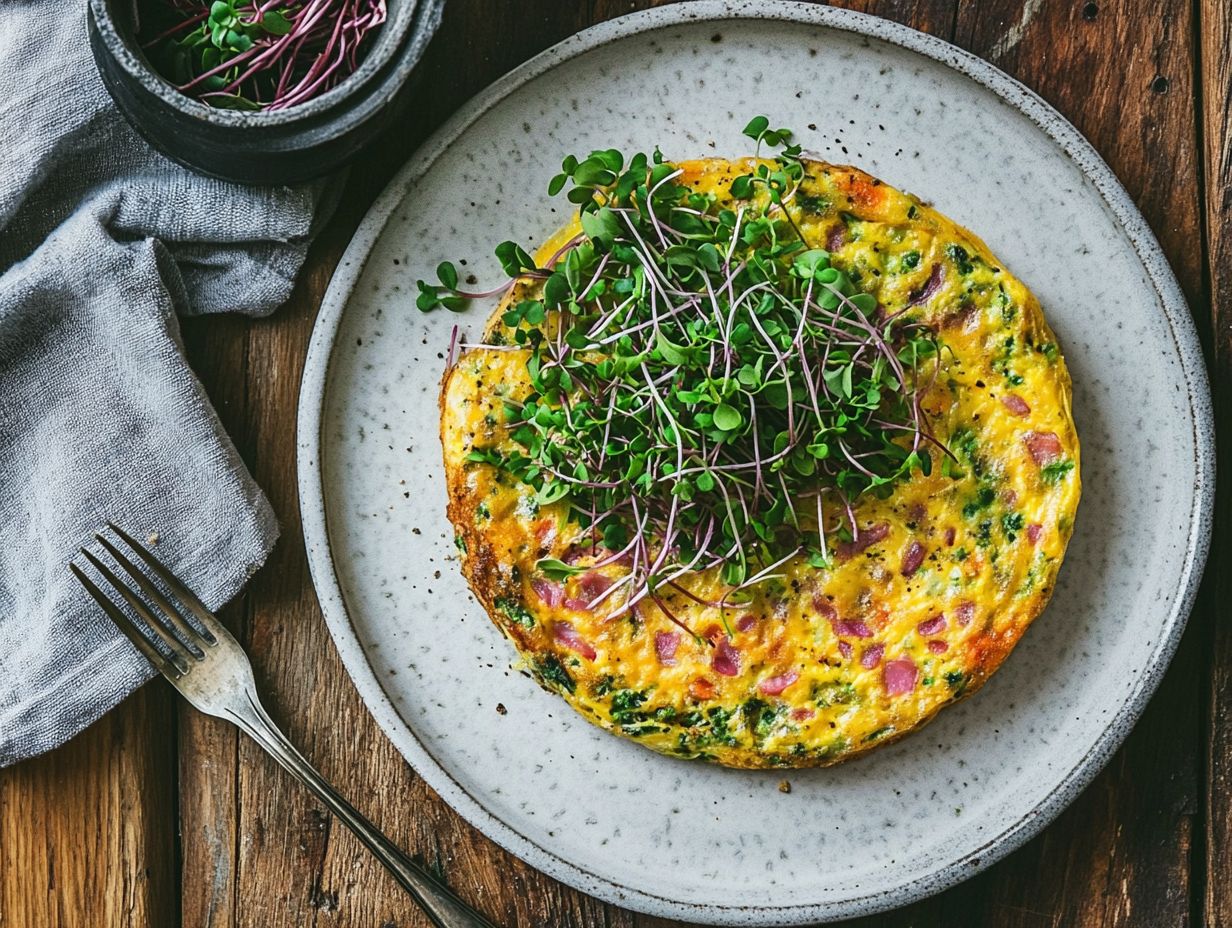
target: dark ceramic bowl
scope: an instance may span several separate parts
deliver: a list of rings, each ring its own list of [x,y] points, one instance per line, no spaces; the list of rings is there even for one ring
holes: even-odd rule
[[[410,74],[439,23],[444,0],[387,0],[389,16],[357,71],[332,90],[312,100],[275,112],[246,112],[213,108],[184,95],[155,71],[134,39],[134,0],[89,0],[89,40],[102,80],[121,112],[144,138],[169,157],[190,168],[215,177],[249,183],[291,183],[322,175],[339,167],[403,113],[410,99],[405,87]]]

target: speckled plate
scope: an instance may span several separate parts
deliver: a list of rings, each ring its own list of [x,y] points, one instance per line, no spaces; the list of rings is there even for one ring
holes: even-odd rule
[[[495,841],[556,878],[614,903],[663,916],[722,925],[792,925],[864,914],[909,902],[974,874],[1033,836],[1087,784],[1128,732],[1166,667],[1188,614],[1207,548],[1213,493],[1212,417],[1200,351],[1182,295],[1149,229],[1112,173],[1076,131],[1040,99],[991,66],[941,41],[855,13],[779,2],[725,3],[704,1],[629,16],[581,33],[527,63],[483,92],[415,154],[362,223],[328,290],[310,348],[301,396],[299,472],[303,519],[312,571],[329,626],[357,687],[386,733],[437,793]],[[666,758],[596,730],[509,665],[514,653],[470,596],[458,569],[445,510],[435,397],[452,324],[478,334],[491,307],[422,316],[413,306],[415,283],[443,259],[464,257],[480,281],[500,280],[491,247],[505,237],[536,245],[566,217],[543,193],[563,154],[610,146],[687,157],[748,152],[740,130],[755,110],[796,129],[805,147],[833,160],[848,161],[923,197],[978,234],[1040,297],[1072,370],[1085,491],[1072,544],[1052,603],[987,688],[904,741],[838,768],[790,773],[791,793],[779,792],[782,773],[734,771]]]

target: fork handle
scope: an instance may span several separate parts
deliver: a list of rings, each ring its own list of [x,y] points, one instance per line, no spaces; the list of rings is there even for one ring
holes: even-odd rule
[[[365,845],[385,866],[422,909],[436,928],[497,928],[492,923],[461,900],[429,873],[427,869],[413,861],[334,789],[291,743],[269,717],[252,694],[248,694],[252,712],[234,713],[232,719],[283,767],[315,794]]]

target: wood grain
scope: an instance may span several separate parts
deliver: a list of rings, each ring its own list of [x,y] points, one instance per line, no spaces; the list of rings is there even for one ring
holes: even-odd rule
[[[230,724],[201,714],[182,702],[179,707],[179,819],[181,872],[181,924],[206,928],[232,928],[238,900],[236,892],[239,847],[237,829],[239,732]],[[253,437],[242,430],[247,408],[248,378],[234,374],[245,370],[248,323],[238,317],[203,320],[186,320],[183,326],[189,361],[202,380],[225,427],[250,469],[254,458]],[[243,640],[246,598],[242,597],[219,616]]]
[[[129,698],[110,714],[58,750],[5,771],[0,778],[0,926],[7,928],[48,928],[91,925],[137,928],[177,923],[174,829],[175,789],[175,705],[170,687],[160,679]]]
[[[268,320],[204,320],[185,324],[188,351],[228,430],[281,519],[283,536],[273,556],[226,618],[249,649],[272,715],[348,797],[493,919],[512,928],[669,928],[677,923],[643,917],[591,900],[534,871],[472,830],[426,788],[378,731],[351,685],[328,637],[308,578],[295,498],[294,423],[299,377],[316,307],[345,244],[371,201],[420,141],[472,94],[521,61],[589,24],[655,3],[618,1],[502,3],[450,0],[444,22],[416,76],[418,121],[389,134],[351,172],[339,211],[317,242],[291,302]],[[253,745],[225,726],[171,703],[165,688],[150,688],[61,751],[0,774],[0,926],[110,926],[427,928],[427,921],[357,843]],[[1118,174],[1156,232],[1209,338],[1220,393],[1228,391],[1229,319],[1206,308],[1232,306],[1232,15],[1225,0],[1065,2],[1058,0],[851,0],[843,5],[913,25],[985,56],[1046,98],[1087,135]],[[1092,786],[1043,834],[1006,860],[948,892],[905,909],[852,924],[928,928],[958,925],[1009,926],[1232,925],[1232,629],[1214,619],[1232,591],[1222,575],[1209,585],[1173,666],[1134,734]],[[1222,438],[1232,436],[1229,410],[1219,405]],[[177,771],[180,875],[176,873],[175,810]]]
[[[1232,192],[1232,9],[1225,0],[1202,0],[1197,4],[1201,87],[1199,110],[1202,123],[1205,206],[1204,226],[1213,338],[1210,345],[1219,449],[1223,462],[1232,451],[1232,406],[1229,402],[1228,386],[1232,381]],[[1232,512],[1228,504],[1231,485],[1225,468],[1219,479],[1216,536],[1209,561],[1218,568],[1209,572],[1203,590],[1212,667],[1206,719],[1208,735],[1206,776],[1205,879],[1202,910],[1207,926],[1232,925],[1232,629],[1227,620],[1227,605],[1232,595],[1232,579],[1225,568],[1232,553]]]

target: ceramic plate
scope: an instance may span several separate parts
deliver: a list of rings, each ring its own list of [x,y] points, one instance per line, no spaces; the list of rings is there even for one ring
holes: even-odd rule
[[[475,826],[535,867],[605,900],[658,915],[722,925],[798,925],[868,913],[931,894],[989,865],[1037,832],[1090,781],[1133,724],[1174,650],[1196,588],[1210,530],[1213,466],[1209,396],[1195,333],[1180,291],[1151,233],[1114,176],[1076,131],[1040,99],[991,66],[934,38],[859,14],[787,3],[721,3],[704,1],[629,16],[581,33],[532,60],[479,95],[417,153],[381,197],[355,236],[326,295],[309,352],[300,410],[300,491],[311,566],[327,621],[356,685],[386,733],[429,784]],[[759,111],[796,130],[805,148],[915,192],[976,233],[1038,295],[1061,340],[1073,377],[1075,414],[1083,447],[1084,492],[1073,541],[1052,603],[987,688],[904,741],[837,768],[789,773],[791,793],[779,792],[783,773],[735,771],[663,757],[595,729],[510,666],[514,653],[470,596],[459,571],[445,509],[436,402],[451,326],[478,334],[491,306],[422,315],[414,307],[415,282],[442,260],[462,258],[482,283],[502,279],[491,248],[506,237],[535,246],[566,217],[543,193],[564,154],[612,146],[627,152],[661,147],[669,157],[747,154],[741,127]]]

